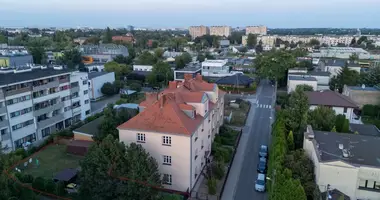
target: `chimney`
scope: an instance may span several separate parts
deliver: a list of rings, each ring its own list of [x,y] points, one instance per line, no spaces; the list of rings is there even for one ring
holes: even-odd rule
[[[167,88],[172,89],[176,89],[177,87],[177,82],[175,81],[169,81],[169,87]]]
[[[187,81],[188,81],[193,78],[192,74],[185,74],[184,76],[184,80]]]
[[[166,95],[162,95],[159,100],[160,108],[164,108],[163,107],[166,102]]]
[[[198,81],[202,81],[202,75],[198,73],[196,76],[196,80]]]

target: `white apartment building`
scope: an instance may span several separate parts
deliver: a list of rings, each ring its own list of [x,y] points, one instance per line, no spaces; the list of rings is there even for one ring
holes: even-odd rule
[[[316,83],[317,83],[315,91],[325,90],[329,90],[330,74],[330,72],[320,71],[312,71],[308,72],[307,69],[289,69],[288,72],[288,87],[289,89],[289,84],[291,84],[293,83],[289,83],[289,77],[296,77],[311,78],[315,79]],[[293,88],[295,86],[290,86],[290,88]],[[299,82],[294,82],[293,84],[296,83],[298,83]],[[314,85],[310,85],[313,87],[314,89]]]
[[[228,63],[228,59],[224,59],[226,60],[207,60],[203,61],[201,65],[202,67],[202,72],[201,72],[203,76],[212,77],[220,77],[231,76],[235,74],[241,73],[243,72],[234,71],[230,71],[230,67],[226,64]]]
[[[161,93],[147,93],[146,100],[139,105],[140,113],[136,116],[118,127],[120,142],[124,142],[127,145],[131,143],[137,143],[142,145],[158,163],[158,167],[164,181],[164,188],[186,192],[192,190],[199,178],[209,159],[212,142],[220,127],[223,123],[224,107],[224,92],[218,89],[217,84],[212,84],[202,80],[202,76],[198,74],[193,80],[192,74],[185,75],[185,82],[179,82],[173,81],[169,83],[169,87]]]
[[[317,90],[317,82],[316,78],[308,76],[294,76],[288,75],[287,88],[288,94],[296,90],[297,86],[302,85],[307,85],[312,87],[314,92],[315,91]]]
[[[210,29],[210,35],[220,36],[225,37],[229,37],[231,34],[231,27],[229,26],[211,26]]]
[[[1,144],[4,152],[8,152],[17,148],[23,147],[24,144],[37,142],[41,141],[48,136],[56,131],[63,129],[80,120],[84,120],[90,113],[90,103],[88,93],[88,80],[87,73],[77,72],[71,72],[61,67],[48,68],[44,67],[39,67],[39,69],[5,70],[0,71],[0,120]]]
[[[113,72],[90,72],[88,75],[89,83],[88,81],[89,91],[89,96],[91,100],[96,100],[104,96],[102,92],[101,91],[102,86],[106,83],[108,82],[110,83],[114,83],[115,81],[115,73]]]
[[[198,37],[200,37],[204,35],[208,35],[210,32],[209,28],[206,26],[200,25],[202,26],[193,26],[189,27],[189,33],[193,40],[194,39]]]
[[[341,71],[343,67],[347,66],[349,69],[358,72],[360,75],[361,71],[361,68],[359,64],[359,63],[352,62],[348,60],[342,59],[331,59],[323,61],[319,64],[319,67],[323,70],[321,71],[329,72],[331,77],[337,76]]]
[[[133,65],[133,71],[152,71],[153,67],[152,65]]]
[[[336,189],[342,192],[353,200],[380,200],[380,152],[378,148],[380,145],[380,141],[378,136],[363,135],[361,134],[342,133],[319,131],[313,130],[309,124],[304,135],[304,140],[303,147],[307,155],[313,162],[316,182],[321,192],[325,192],[329,184],[331,190]]]
[[[353,111],[355,110],[353,109],[358,109],[358,105],[348,97],[341,94],[337,92],[328,90],[324,90],[326,91],[321,91],[305,92],[308,97],[309,104],[310,108],[308,109],[312,110],[316,109],[319,106],[324,106],[332,108],[335,112],[336,115],[343,114],[350,122],[354,122],[355,115]]]

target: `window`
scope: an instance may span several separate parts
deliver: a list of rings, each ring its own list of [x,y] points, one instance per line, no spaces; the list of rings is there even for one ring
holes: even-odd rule
[[[27,142],[31,142],[31,143],[35,141],[36,140],[36,136],[34,132],[33,134],[31,134],[25,137],[15,141],[14,144],[15,142],[15,147],[17,148],[21,148],[23,144]]]
[[[2,129],[1,131],[0,129],[1,135],[1,136],[5,135],[7,133],[6,130],[7,129]]]
[[[7,101],[7,105],[10,105],[18,103],[32,99],[31,98],[31,96],[29,95],[25,95],[27,96],[24,96],[8,100]]]
[[[90,114],[90,110],[86,110],[88,111],[85,111],[85,115],[89,115]]]
[[[347,113],[347,107],[344,107],[344,113]]]
[[[68,90],[70,87],[69,85],[64,85],[66,86],[61,86],[60,89],[60,91]]]
[[[83,94],[84,92],[84,95],[88,94],[88,90],[84,90]]]
[[[86,80],[85,80],[81,83],[84,85],[86,85],[88,81]]]
[[[70,96],[64,96],[66,97],[62,97],[61,99],[62,103],[64,101],[70,100]]]
[[[26,121],[19,124],[17,124],[13,126],[12,125],[12,130],[14,131],[22,128],[33,124],[34,122],[34,120],[32,119],[27,121]]]
[[[146,139],[145,134],[141,133],[137,133],[137,142],[141,143],[145,143]]]
[[[71,110],[70,106],[64,108],[64,112],[66,112],[70,110]]]
[[[85,104],[88,104],[89,102],[89,100],[85,100]]]
[[[43,139],[44,138],[50,135],[51,133],[50,127],[48,127],[46,128],[41,131],[42,135]]]
[[[30,108],[27,108],[17,111],[10,113],[11,118],[18,117],[16,116],[24,115],[24,114],[32,112],[32,107],[28,107]]]
[[[164,136],[162,137],[163,139],[162,143],[163,141],[163,145],[170,146],[171,146],[171,137],[169,136]]]
[[[168,156],[164,155],[163,158],[163,164],[166,165],[171,165],[172,162],[171,157],[172,156]]]
[[[380,180],[379,182],[375,182],[375,188],[373,189],[380,190]]]
[[[360,179],[359,182],[359,187],[366,187],[366,182],[368,181]]]
[[[359,189],[368,190],[375,191],[379,191],[380,189],[380,182],[378,182],[370,180],[366,180],[360,179],[359,182]]]
[[[170,185],[172,184],[172,175],[170,174],[163,174],[163,184]]]
[[[195,156],[194,160],[196,160],[198,156],[198,149],[195,149]]]
[[[204,145],[204,140],[202,138],[201,145],[201,149],[203,149]]]
[[[195,137],[194,141],[195,143],[198,139],[198,132],[196,131],[194,135],[194,139]]]

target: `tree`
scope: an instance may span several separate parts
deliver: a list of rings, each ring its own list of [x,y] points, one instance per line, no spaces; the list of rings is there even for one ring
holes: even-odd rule
[[[370,68],[367,72],[363,73],[361,73],[361,83],[365,84],[365,86],[373,87],[374,86],[380,83],[380,65],[376,66],[374,66]]]
[[[103,43],[111,43],[112,41],[112,35],[111,31],[109,27],[107,27],[105,31],[105,33],[103,39]]]
[[[36,46],[32,47],[29,47],[30,54],[31,54],[33,58],[34,64],[41,64],[46,61],[46,56],[45,52],[44,47],[40,46]]]
[[[192,61],[192,58],[190,54],[186,52],[184,53],[180,56],[175,57],[175,62],[177,69],[181,69],[185,67],[186,65]]]
[[[85,157],[80,164],[82,170],[79,176],[81,186],[79,189],[79,194],[82,199],[130,199],[155,200],[160,198],[159,191],[154,188],[141,183],[143,182],[156,187],[162,187],[161,185],[160,174],[158,170],[158,165],[155,159],[149,155],[142,146],[132,143],[130,145],[126,146],[110,135],[108,135],[99,143],[95,143],[91,145]]]
[[[359,61],[359,55],[355,53],[353,53],[349,56],[349,60],[352,62],[356,62]]]
[[[133,90],[134,90],[138,92],[140,92],[142,88],[141,84],[137,83],[131,83],[130,85],[130,89]]]
[[[8,37],[7,37],[2,34],[0,34],[0,44],[7,44],[8,42]]]
[[[305,84],[301,84],[303,85],[297,85],[297,87],[299,87],[302,91],[306,92],[307,91],[314,91],[312,86]]]
[[[197,61],[202,62],[204,61],[206,57],[204,57],[206,56],[202,54],[198,54],[197,59]]]
[[[257,45],[255,49],[256,53],[262,53],[263,51],[262,40],[260,40],[258,45]]]
[[[290,131],[287,137],[288,150],[290,151],[294,150],[295,147],[294,144],[293,132],[291,131]]]
[[[90,36],[92,37],[87,38],[84,43],[85,44],[91,44],[98,45],[101,39],[99,37],[95,36]]]
[[[154,52],[156,57],[156,58],[161,59],[163,57],[164,51],[162,48],[157,48],[157,50],[156,48]]]
[[[355,37],[353,37],[351,41],[350,46],[355,46],[357,43]]]
[[[340,114],[336,116],[335,125],[337,133],[338,132],[343,132],[344,126],[345,126],[345,122],[346,118],[345,115],[341,114]]]
[[[63,64],[67,65],[69,68],[73,69],[78,67],[81,62],[82,64],[82,57],[80,52],[76,49],[71,49],[73,50],[68,50],[64,52],[62,57],[59,59],[61,59]]]
[[[128,58],[122,55],[117,55],[113,60],[113,61],[118,63],[121,64],[126,64],[128,59]]]
[[[132,70],[130,67],[125,64],[120,64],[114,61],[110,61],[112,62],[109,62],[104,65],[105,69],[105,71],[110,72],[114,72],[115,74],[115,78],[116,80],[120,80],[123,76],[124,77],[129,74]]]
[[[342,68],[342,70],[335,76],[331,79],[329,84],[331,90],[338,91],[341,93],[343,90],[344,85],[353,86],[357,85],[359,83],[360,77],[359,73],[357,71],[351,70],[347,67],[347,63],[346,66]]]
[[[157,62],[157,58],[149,52],[148,51],[144,51],[137,59],[136,64],[143,65],[153,65]]]
[[[151,72],[148,77],[148,81],[151,85],[160,86],[167,85],[168,83],[168,81],[173,80],[173,73],[168,63],[160,61],[153,66],[152,72]]]
[[[320,41],[316,39],[311,39],[309,43],[311,46],[319,46],[320,45]]]
[[[309,111],[308,118],[308,124],[310,124],[313,128],[315,130],[326,131],[330,131],[334,127],[336,119],[335,111],[331,108],[323,106],[320,106],[315,109],[311,111]]]
[[[362,36],[358,39],[357,44],[360,45],[363,43],[366,43],[368,40],[367,36]]]
[[[247,47],[250,48],[254,48],[256,46],[257,42],[257,35],[253,34],[249,34],[247,38]]]
[[[101,93],[108,96],[114,95],[116,93],[115,90],[114,85],[112,83],[108,82],[106,83],[104,83],[101,89]]]
[[[332,132],[337,132],[336,127],[335,125],[334,125],[331,131]]]

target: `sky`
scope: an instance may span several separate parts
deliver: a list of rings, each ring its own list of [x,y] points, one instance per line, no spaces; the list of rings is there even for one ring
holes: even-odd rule
[[[138,27],[167,28],[178,27],[184,28],[194,25],[228,25],[234,27],[239,27],[251,25],[265,25],[270,28],[304,28],[323,27],[346,28],[380,28],[380,0],[0,0],[0,27],[75,27],[82,26],[99,28],[110,27],[116,28],[131,25]]]

